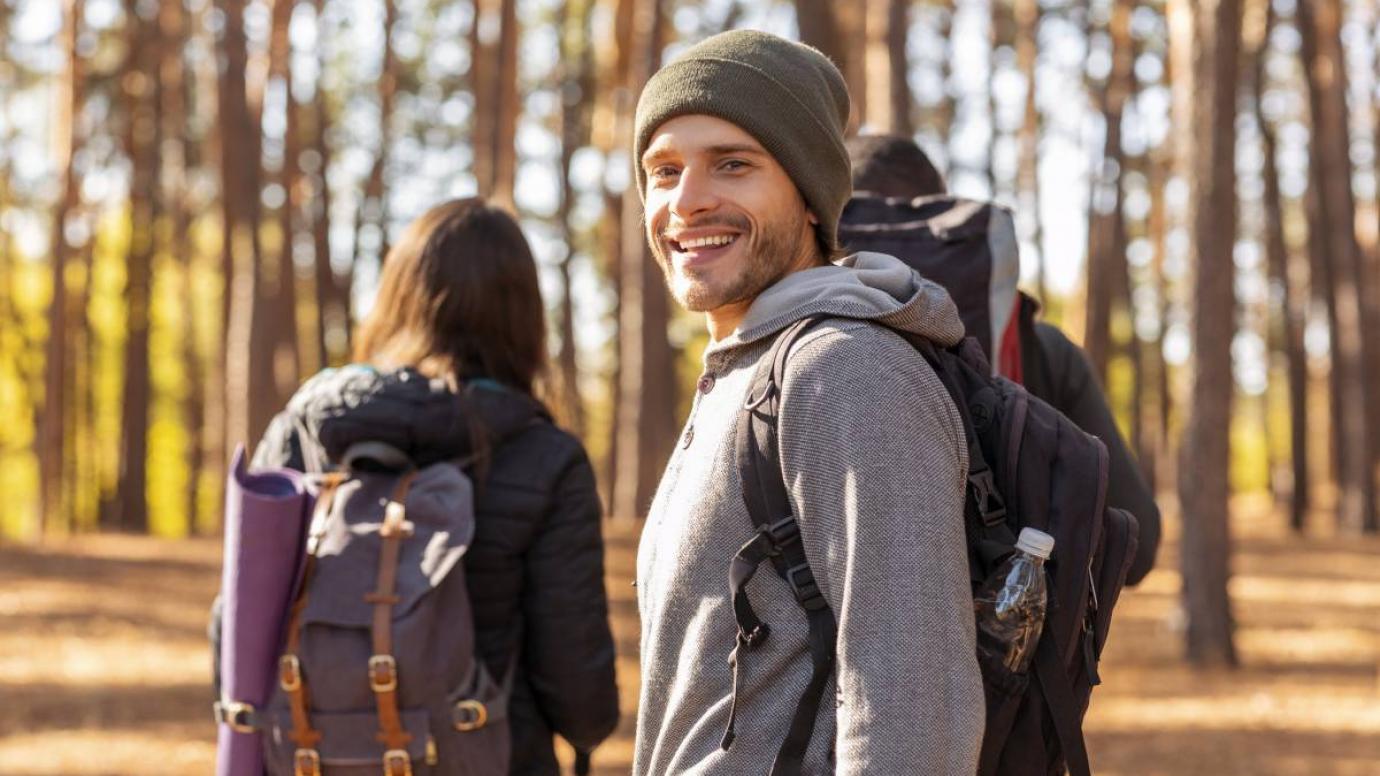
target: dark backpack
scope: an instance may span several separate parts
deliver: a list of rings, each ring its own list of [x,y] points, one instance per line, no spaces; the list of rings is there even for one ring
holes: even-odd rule
[[[1013,550],[1020,528],[1035,527],[1055,537],[1055,551],[1046,565],[1049,585],[1047,616],[1031,670],[1015,675],[995,660],[979,659],[986,699],[986,725],[978,772],[982,776],[1045,776],[1069,771],[1076,776],[1089,776],[1090,768],[1081,728],[1111,618],[1135,550],[1138,528],[1132,514],[1106,506],[1108,455],[1104,445],[1016,383],[994,375],[973,337],[952,348],[939,349],[923,338],[898,332],[915,346],[941,379],[961,416],[968,443],[969,468],[964,517],[971,581],[975,589]],[[795,342],[824,315],[800,320],[780,334],[756,371],[737,433],[736,450],[745,501],[757,532],[733,558],[730,579],[740,649],[751,651],[767,637],[769,630],[752,609],[745,586],[763,560],[768,560],[791,588],[808,619],[812,674],[775,760],[771,776],[799,775],[834,659],[837,624],[806,559],[782,477],[777,439],[777,422],[786,359]]]
[[[309,776],[346,774],[402,776],[418,773],[454,776],[492,776],[508,773],[510,745],[506,711],[513,669],[496,681],[475,651],[473,622],[462,560],[475,529],[471,481],[456,463],[437,463],[417,470],[403,453],[380,442],[352,446],[338,470],[323,475],[307,542],[307,559],[299,592],[291,609],[274,693],[260,719],[269,776]]]
[[[977,340],[989,362],[998,372],[1019,382],[1020,344],[1025,337],[1022,328],[1022,298],[1017,289],[1020,274],[1019,247],[1011,210],[993,203],[945,195],[913,198],[888,198],[856,193],[843,210],[839,227],[839,241],[850,253],[864,251],[878,252],[899,258],[926,278],[944,287],[956,303],[966,332]]]

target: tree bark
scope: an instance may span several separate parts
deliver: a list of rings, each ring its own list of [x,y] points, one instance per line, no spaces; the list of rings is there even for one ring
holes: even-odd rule
[[[301,220],[298,215],[302,205],[300,162],[300,108],[293,94],[291,51],[289,25],[298,0],[274,0],[270,38],[268,80],[282,83],[285,119],[282,158],[275,182],[282,188],[283,200],[276,215],[280,241],[270,266],[266,267],[265,300],[269,313],[271,338],[269,344],[274,392],[274,399],[269,407],[273,412],[285,405],[295,390],[302,376],[303,366],[298,340],[295,258],[295,237]]]
[[[561,413],[569,429],[578,436],[585,434],[585,413],[579,385],[579,375],[575,331],[571,265],[576,253],[576,235],[572,217],[574,193],[571,178],[571,163],[576,150],[587,143],[589,138],[588,100],[593,93],[593,44],[590,34],[591,3],[586,1],[561,4],[559,24],[561,52],[557,86],[561,101],[561,168],[558,218],[566,251],[558,266],[561,282],[558,322],[560,334],[558,361]]]
[[[1235,120],[1241,24],[1241,0],[1209,0],[1198,6],[1194,99],[1200,143],[1193,152],[1198,161],[1191,194],[1195,212],[1190,252],[1193,275],[1192,315],[1191,398],[1183,446],[1184,458],[1178,482],[1183,524],[1181,557],[1184,608],[1187,614],[1187,657],[1196,665],[1234,666],[1237,660],[1233,637],[1234,626],[1227,586],[1230,573],[1229,492],[1230,421],[1233,392],[1231,346],[1235,309],[1233,248],[1236,234],[1237,203],[1235,193]]]
[[[1107,384],[1107,368],[1112,346],[1110,326],[1117,290],[1119,274],[1125,271],[1126,253],[1127,238],[1122,208],[1126,158],[1122,146],[1122,118],[1125,104],[1133,84],[1133,56],[1130,37],[1131,0],[1115,0],[1109,30],[1112,41],[1113,67],[1099,95],[1100,108],[1105,122],[1105,140],[1098,170],[1091,184],[1095,192],[1102,186],[1113,185],[1113,203],[1109,213],[1101,213],[1095,204],[1098,197],[1095,193],[1090,198],[1088,253],[1087,312],[1084,336],[1084,347],[1102,386]]]
[[[1309,500],[1307,425],[1307,367],[1303,339],[1304,318],[1300,295],[1293,289],[1289,269],[1291,263],[1283,226],[1284,216],[1277,161],[1276,126],[1265,116],[1263,105],[1266,83],[1265,55],[1271,33],[1275,26],[1276,16],[1273,4],[1267,3],[1267,16],[1259,47],[1254,53],[1254,110],[1263,145],[1264,212],[1264,239],[1270,283],[1278,293],[1278,309],[1274,314],[1278,321],[1279,336],[1273,338],[1285,356],[1290,427],[1291,473],[1289,488],[1289,521],[1293,530],[1301,532],[1305,526]],[[1267,325],[1267,330],[1273,332],[1277,328]]]
[[[51,290],[44,364],[44,400],[38,416],[36,440],[40,471],[40,500],[35,535],[40,536],[48,529],[64,524],[62,476],[65,458],[66,423],[64,402],[67,368],[65,351],[68,340],[68,305],[66,269],[70,252],[65,230],[69,215],[76,209],[80,196],[79,182],[73,161],[78,145],[77,121],[83,105],[83,66],[77,48],[84,8],[84,0],[66,0],[64,11],[63,44],[65,56],[65,67],[56,90],[59,113],[55,128],[58,158],[56,164],[62,183],[57,208],[54,213],[51,240]]]
[[[1296,11],[1312,121],[1311,162],[1318,169],[1313,179],[1319,186],[1318,204],[1330,280],[1328,296],[1336,326],[1333,370],[1339,371],[1333,385],[1341,394],[1336,396],[1340,459],[1338,519],[1341,525],[1353,531],[1373,532],[1380,528],[1376,510],[1376,491],[1371,463],[1372,449],[1366,434],[1369,424],[1367,343],[1363,335],[1366,308],[1364,267],[1354,229],[1355,207],[1351,186],[1345,66],[1340,36],[1342,8],[1339,0],[1300,0]]]
[[[614,514],[626,518],[644,516],[674,441],[674,361],[666,334],[670,308],[663,280],[644,238],[641,200],[628,191],[623,198],[623,232],[620,274],[620,389],[618,429],[619,466],[615,475]],[[660,38],[664,17],[660,1],[634,7],[629,93],[634,95],[660,65]]]
[[[352,267],[358,267],[363,259],[361,244],[364,229],[372,224],[377,231],[378,247],[373,262],[380,267],[388,250],[387,240],[388,212],[385,188],[385,176],[393,134],[391,130],[397,83],[397,64],[392,42],[392,36],[397,16],[396,0],[384,0],[385,16],[383,32],[383,64],[377,88],[379,108],[379,121],[378,126],[379,146],[364,185],[363,195],[356,213]]]
[[[1043,304],[1047,298],[1039,177],[1038,173],[1039,141],[1042,130],[1042,123],[1037,101],[1037,88],[1038,38],[1043,14],[1038,0],[1015,0],[1014,14],[1017,29],[1016,40],[1017,63],[1025,81],[1024,110],[1019,139],[1018,199],[1024,220],[1030,226],[1028,234],[1035,251],[1034,257],[1036,269],[1036,295]]]
[[[476,4],[476,22],[471,34],[472,56],[472,82],[475,96],[473,166],[480,195],[509,210],[515,210],[514,195],[516,160],[514,140],[520,105],[517,89],[517,51],[519,36],[515,0],[479,0]]]
[[[907,80],[908,66],[906,46],[909,19],[908,4],[902,0],[867,0],[865,8],[865,81],[868,92],[865,102],[867,113],[864,122],[875,132],[884,132],[909,137],[914,131],[911,115],[911,101]]]
[[[310,214],[313,242],[314,288],[316,299],[316,330],[318,341],[318,369],[345,360],[349,349],[350,320],[349,273],[338,276],[332,268],[330,238],[331,196],[328,178],[331,155],[327,140],[331,117],[325,89],[324,75],[329,63],[324,16],[324,0],[314,0],[317,58],[317,80],[313,102],[313,120],[311,146],[314,152],[316,168],[311,176],[311,195],[307,200],[306,207]]]
[[[219,47],[220,68],[218,86],[219,128],[221,159],[223,237],[223,266],[228,276],[228,312],[225,329],[225,438],[252,448],[261,432],[259,406],[270,389],[269,376],[254,368],[255,356],[262,351],[252,339],[256,326],[262,330],[266,312],[262,306],[259,272],[260,266],[257,230],[258,173],[260,153],[259,124],[251,114],[245,78],[247,59],[243,14],[245,0],[217,0],[223,18]]]
[[[123,392],[120,467],[113,527],[129,532],[143,532],[148,529],[147,496],[148,421],[151,398],[149,339],[152,264],[156,247],[155,225],[161,214],[158,188],[161,133],[156,110],[161,93],[157,72],[161,42],[156,23],[139,15],[136,2],[129,0],[126,5],[126,18],[131,27],[128,39],[130,46],[122,79],[127,117],[125,150],[131,161],[129,243],[126,259],[126,332]]]
[[[180,266],[180,313],[184,328],[181,344],[181,354],[187,388],[182,404],[182,418],[188,433],[184,454],[189,473],[184,510],[189,532],[198,532],[205,527],[198,518],[204,461],[202,448],[196,432],[204,423],[205,404],[202,396],[204,376],[196,340],[194,323],[196,290],[193,276],[197,270],[190,235],[192,206],[187,174],[196,161],[196,146],[188,125],[191,86],[183,56],[191,29],[186,11],[181,0],[160,0],[158,23],[163,41],[159,71],[161,94],[159,109],[163,137],[172,141],[165,148],[162,159],[163,173],[162,196],[170,213],[170,255]]]

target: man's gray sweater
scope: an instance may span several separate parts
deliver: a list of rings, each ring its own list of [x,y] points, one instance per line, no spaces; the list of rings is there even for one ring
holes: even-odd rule
[[[959,416],[936,374],[916,350],[892,330],[861,321],[838,319],[818,324],[794,347],[786,367],[779,421],[782,469],[810,564],[839,624],[836,672],[820,711],[805,763],[805,774],[971,776],[975,771],[983,724],[983,694],[978,670],[962,517],[968,456]],[[818,313],[875,320],[949,346],[964,334],[956,309],[943,289],[921,278],[893,257],[865,253],[786,277],[757,297],[736,333],[710,346],[693,408],[658,489],[640,544],[637,569],[642,675],[634,766],[634,776],[767,774],[811,671],[805,616],[784,582],[767,567],[748,586],[755,608],[772,629],[770,638],[742,658],[735,741],[727,752],[720,747],[732,697],[732,672],[727,660],[737,634],[728,584],[729,559],[753,533],[734,456],[734,434],[753,372],[779,331],[800,318]]]

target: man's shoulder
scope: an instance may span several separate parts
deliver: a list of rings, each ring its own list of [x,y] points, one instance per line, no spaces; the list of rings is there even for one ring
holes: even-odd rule
[[[933,369],[919,350],[898,331],[879,323],[847,318],[830,318],[815,324],[793,345],[787,361],[787,378],[819,372],[845,374],[855,370],[874,376],[882,371],[900,371],[905,374],[935,374]]]

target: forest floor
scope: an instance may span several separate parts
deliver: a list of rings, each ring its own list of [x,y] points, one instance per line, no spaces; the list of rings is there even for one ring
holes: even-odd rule
[[[1313,533],[1301,539],[1289,535],[1261,502],[1241,501],[1236,508],[1233,592],[1241,667],[1234,671],[1194,671],[1181,660],[1177,560],[1172,527],[1156,572],[1120,602],[1086,728],[1094,767],[1100,776],[1360,776],[1380,773],[1380,542]],[[88,536],[48,542],[34,549],[0,544],[0,774],[11,776],[176,773],[212,773],[215,731],[209,719],[209,660],[204,633],[207,609],[219,579],[219,544],[209,540],[171,542],[128,536]],[[597,774],[628,773],[636,689],[637,623],[631,580],[637,528],[614,522],[609,525],[609,577],[625,716],[616,738],[595,753]]]

